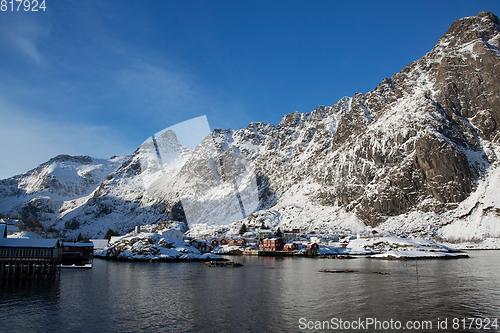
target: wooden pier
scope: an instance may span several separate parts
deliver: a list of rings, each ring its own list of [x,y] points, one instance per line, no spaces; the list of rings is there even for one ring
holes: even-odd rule
[[[52,262],[49,260],[41,260],[31,259],[25,260],[18,258],[0,258],[0,279],[7,279],[11,278],[16,279],[43,278],[52,278],[59,277],[61,266]]]

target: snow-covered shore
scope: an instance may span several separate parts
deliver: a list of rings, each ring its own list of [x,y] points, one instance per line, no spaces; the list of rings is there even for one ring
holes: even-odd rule
[[[455,258],[467,258],[468,255],[460,252],[456,249],[428,240],[416,238],[404,238],[391,235],[392,236],[352,239],[346,247],[320,247],[319,253],[323,255],[366,255],[370,258],[377,259],[435,259],[444,258],[448,259]]]
[[[141,233],[139,234],[128,234],[117,239],[110,243],[105,249],[94,252],[95,256],[100,258],[116,260],[139,261],[150,261],[154,260],[163,261],[199,261],[222,260],[221,257],[211,253],[206,253],[202,254],[198,249],[183,240],[175,238],[165,237],[160,234],[154,233]]]

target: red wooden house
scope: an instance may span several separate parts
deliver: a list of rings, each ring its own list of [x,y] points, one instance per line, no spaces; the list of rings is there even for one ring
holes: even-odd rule
[[[286,245],[285,243],[284,250],[287,251],[293,251],[298,250],[298,244],[296,243],[287,243]]]
[[[222,238],[219,242],[220,245],[223,246],[221,245],[226,245],[228,244],[228,240],[224,238]]]
[[[238,238],[235,242],[236,245],[239,246],[243,246],[247,244],[247,241],[246,240],[242,238]]]
[[[246,240],[242,238],[237,238],[239,239],[233,239],[229,240],[228,245],[233,246],[243,246],[247,244]]]
[[[308,244],[307,245],[307,249],[312,250],[317,250],[315,251],[319,250],[319,245],[316,243],[310,243]]]
[[[199,240],[192,240],[188,243],[192,246],[193,246],[198,249],[201,253],[205,253],[210,252],[210,247],[206,242]]]
[[[211,246],[214,247],[218,246],[220,245],[219,240],[215,239],[213,239],[210,243]]]
[[[259,245],[259,250],[264,251],[283,251],[285,243],[283,238],[271,238],[273,239],[265,238]]]

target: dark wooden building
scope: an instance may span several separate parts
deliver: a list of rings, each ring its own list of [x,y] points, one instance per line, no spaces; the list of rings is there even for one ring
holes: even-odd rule
[[[35,275],[51,275],[59,272],[62,259],[62,243],[57,239],[38,239],[6,238],[6,224],[0,224],[0,274],[2,278],[8,276],[23,277]]]
[[[92,265],[93,261],[93,251],[94,247],[93,243],[69,242],[63,242],[62,259],[62,265],[75,265],[77,266]]]

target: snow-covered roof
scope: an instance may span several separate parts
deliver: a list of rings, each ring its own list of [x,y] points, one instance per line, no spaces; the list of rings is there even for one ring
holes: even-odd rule
[[[43,248],[53,248],[57,246],[60,240],[56,239],[34,239],[12,238],[0,238],[0,247],[20,247]]]
[[[97,249],[104,249],[108,244],[108,240],[106,239],[91,239],[90,241],[94,244],[94,248]]]
[[[109,241],[109,245],[110,244],[117,242],[123,238],[127,236],[111,236]]]
[[[284,238],[278,237],[274,237],[272,238],[267,238],[267,240],[274,241],[281,240]]]
[[[81,247],[85,247],[94,246],[93,243],[89,243],[75,242],[63,242],[63,246]]]

